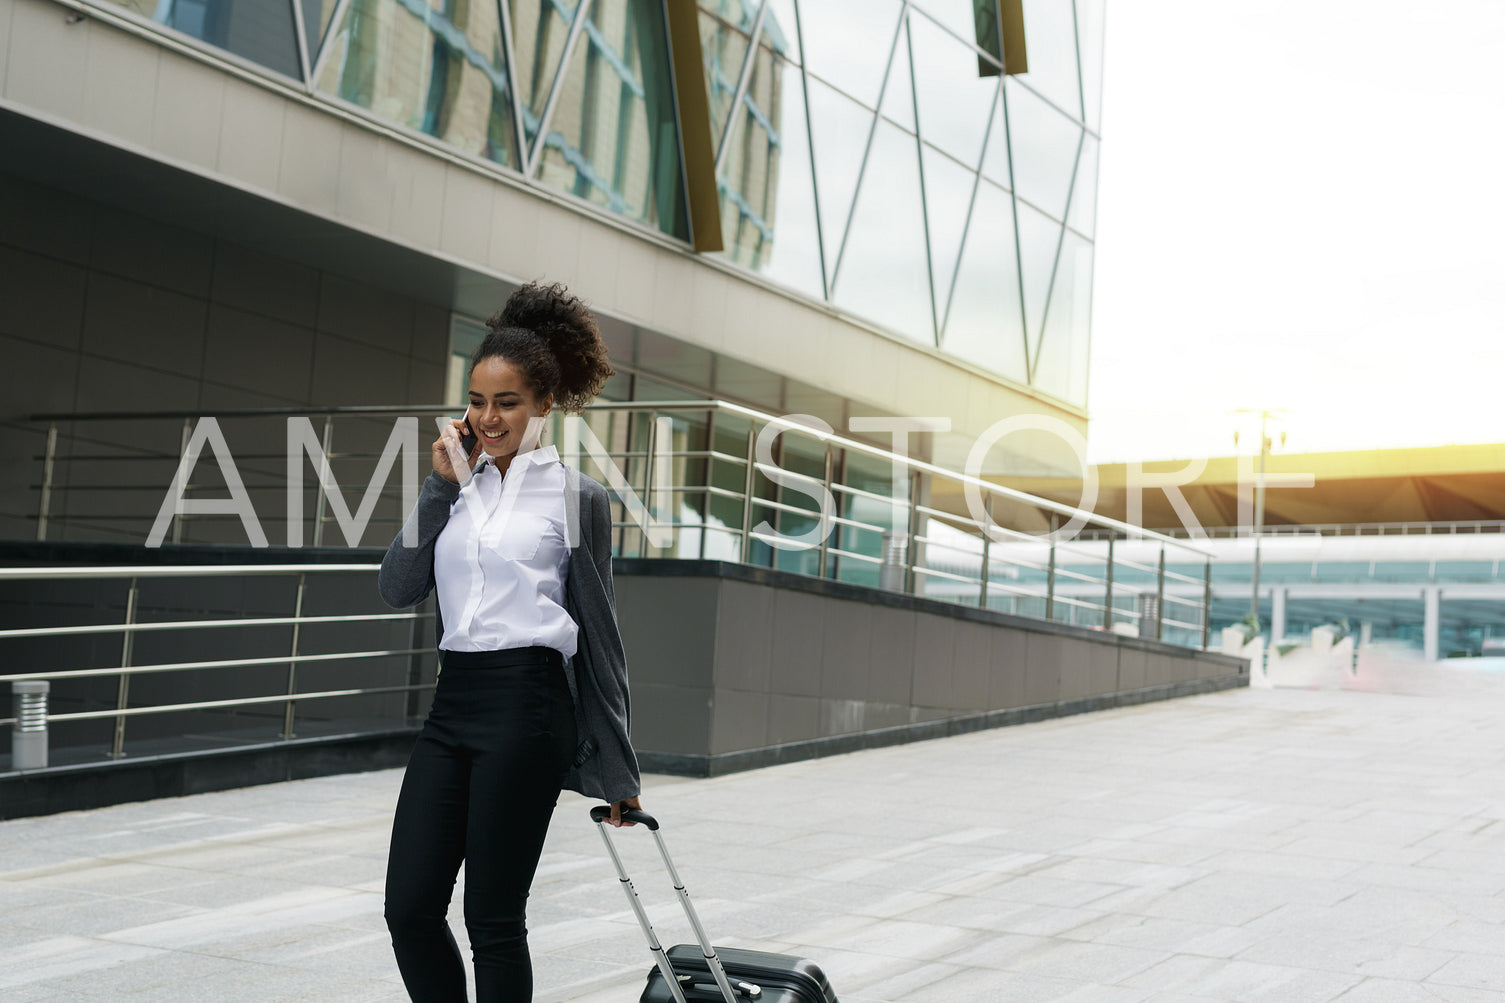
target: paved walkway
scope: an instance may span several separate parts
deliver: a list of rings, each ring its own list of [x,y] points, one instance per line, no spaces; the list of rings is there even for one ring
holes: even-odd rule
[[[1505,677],[1428,668],[1448,683],[1421,694],[1240,690],[779,767],[707,781],[649,778],[644,793],[718,942],[800,953],[819,959],[846,1003],[901,1001],[1376,1001],[1505,1001]],[[0,824],[0,999],[21,1000],[402,1000],[380,909],[385,850],[397,771],[311,780]],[[540,869],[530,913],[539,999],[603,1002],[636,999],[649,960],[581,799],[563,800]],[[657,879],[649,834],[626,829],[621,840],[666,943],[688,939],[670,890]]]

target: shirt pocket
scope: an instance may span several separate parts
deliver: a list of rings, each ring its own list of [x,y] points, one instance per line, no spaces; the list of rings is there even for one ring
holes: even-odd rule
[[[547,518],[526,512],[514,511],[510,515],[496,546],[497,555],[506,560],[529,561],[537,555],[543,536],[550,530]]]

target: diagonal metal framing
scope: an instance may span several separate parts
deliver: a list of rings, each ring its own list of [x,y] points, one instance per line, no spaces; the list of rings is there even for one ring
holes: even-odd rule
[[[926,256],[927,281],[931,302],[932,332],[932,346],[940,347],[940,319],[934,271],[936,250],[931,241],[930,211],[924,164],[924,144],[921,132],[921,115],[915,78],[913,45],[909,19],[904,17],[901,22],[905,41],[909,74],[910,96],[915,123],[915,147],[920,187],[920,200]],[[881,117],[881,95],[878,115]]]
[[[1026,369],[1026,383],[1030,382],[1033,369],[1030,348],[1027,309],[1025,304],[1022,244],[1019,232],[1019,201],[1013,161],[1012,132],[1008,110],[1007,89],[1000,86],[999,95],[1001,119],[1004,130],[1005,148],[1009,170],[1010,186],[1009,190],[1013,209],[1013,225],[1016,255],[1016,276],[1019,292],[1021,331]]]
[[[1029,358],[1029,384],[1034,384],[1040,350],[1043,346],[1056,279],[1059,271],[1060,259],[1067,227],[1064,218],[1068,216],[1076,193],[1076,186],[1086,135],[1084,130],[1079,136],[1078,145],[1066,207],[1062,214],[1061,230],[1058,239],[1050,276],[1045,294],[1039,333],[1036,338],[1034,357]],[[1024,290],[1021,284],[1021,295]]]
[[[306,88],[312,90],[312,81],[310,77],[310,56],[302,6],[302,0],[291,0],[291,3],[299,61],[300,70]],[[310,0],[316,4],[320,0]]]
[[[717,148],[714,161],[716,177],[720,177],[728,150],[734,117],[746,95],[757,54],[757,50],[766,16],[769,0],[761,0],[749,36],[749,46],[743,63]]]
[[[960,240],[946,290],[936,289],[934,265],[937,248],[932,247],[924,165],[909,22],[913,12],[912,0],[903,0],[850,201],[847,205],[843,229],[829,268],[832,249],[827,244],[821,217],[834,209],[821,201],[816,163],[816,132],[810,114],[810,85],[803,52],[803,26],[798,2],[794,4],[794,30],[802,56],[799,61],[823,298],[831,300],[844,261],[881,114],[901,39],[909,46],[911,99],[916,115],[916,149],[935,346],[943,346],[967,243],[971,239],[982,167],[995,122],[989,116]],[[576,6],[533,141],[529,144],[517,78],[516,43],[507,0],[496,0],[511,100],[511,117],[522,174],[536,180],[550,124],[562,95],[562,86],[590,12],[592,0],[581,0]],[[303,4],[320,0],[290,0],[301,70],[306,88],[312,93],[325,72],[338,31],[348,16],[352,0],[337,0],[326,29],[319,38],[309,39]],[[1031,345],[1025,293],[1017,191],[1008,190],[1014,206],[1013,226],[1027,381],[1034,384],[1058,275],[1066,227],[1059,235],[1038,332]],[[760,0],[749,35],[748,48],[715,153],[715,174],[719,179],[729,154],[734,118],[747,93],[768,13],[769,0]],[[1065,216],[1076,201],[1086,135],[1093,133],[1086,122],[1078,0],[1071,1],[1081,126]],[[1014,152],[1004,82],[1008,69],[1000,77],[994,100],[1003,134],[1010,177],[1014,174]],[[1068,118],[1078,117],[1058,108]]]
[[[847,245],[857,204],[878,125],[881,118],[881,112],[900,38],[906,35],[907,21],[910,8],[910,0],[904,0],[886,62],[884,74],[876,100],[872,121],[864,149],[851,201],[847,208],[843,232],[829,284],[828,297],[834,292]]]
[[[794,5],[796,39],[799,46],[799,66],[807,143],[811,188],[814,206],[816,243],[823,300],[830,301],[832,286],[827,267],[827,257],[823,236],[821,200],[815,165],[815,144],[814,131],[809,109],[809,78],[806,68],[806,59],[799,5],[796,1]]]
[[[515,148],[518,152],[519,170],[525,165],[527,160],[527,140],[521,102],[521,92],[519,88],[516,70],[517,63],[509,0],[496,0],[499,14],[499,20],[506,61],[506,72],[511,101],[513,126],[515,137]]]
[[[535,179],[551,120],[561,94],[562,81],[567,72],[589,11],[591,0],[579,0],[568,32],[559,63],[552,79],[548,98],[540,116],[537,133],[526,157],[524,173],[529,179]]]
[[[994,96],[989,106],[988,123],[985,129],[965,221],[946,297],[946,306],[939,326],[937,347],[944,347],[945,332],[949,324],[949,317],[960,270],[960,266],[971,230],[978,192],[982,181],[982,172],[995,119],[1002,119],[998,112],[1004,77],[1000,75]],[[1012,178],[1009,192],[1012,198]]]
[[[351,0],[339,0],[332,13],[328,28],[324,33],[319,46],[319,54],[311,70],[307,84],[311,91],[316,89],[318,80],[321,79],[327,62],[332,54],[333,44],[337,31],[342,25],[351,4]]]

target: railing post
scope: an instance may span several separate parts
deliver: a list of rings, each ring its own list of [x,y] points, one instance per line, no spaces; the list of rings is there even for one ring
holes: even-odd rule
[[[295,621],[292,628],[292,637],[290,654],[294,660],[289,662],[286,689],[287,700],[285,705],[284,722],[281,738],[287,740],[294,737],[294,727],[297,659],[299,651],[300,622],[303,610],[306,586],[306,573],[299,573],[297,587],[294,614]]]
[[[1166,561],[1165,547],[1162,543],[1160,550],[1157,584],[1157,596],[1155,608],[1155,618],[1153,636],[1156,640],[1162,640],[1162,632],[1165,589]]]
[[[1045,600],[1045,620],[1053,620],[1054,592],[1056,573],[1056,544],[1053,538],[1050,544],[1047,571],[1047,588]]]
[[[654,477],[655,441],[657,430],[657,408],[649,412],[648,430],[646,439],[645,478],[643,497],[646,511],[648,527],[657,527],[656,510],[653,495]],[[643,542],[640,548],[640,556],[649,556],[648,551],[652,544],[646,529],[642,533]]]
[[[698,559],[705,559],[706,542],[710,523],[711,488],[714,482],[713,471],[715,444],[715,427],[716,409],[711,409],[707,412],[706,433],[706,457],[704,469],[705,489],[703,493],[700,536]]]
[[[921,480],[922,475],[920,471],[913,471],[910,476],[910,489],[909,514],[907,534],[907,550],[905,556],[905,591],[911,594],[918,594],[916,575],[914,571],[917,561],[920,512]]]
[[[1112,629],[1113,621],[1113,589],[1114,537],[1113,531],[1109,529],[1108,537],[1105,590],[1105,603],[1103,629],[1107,631]]]
[[[12,734],[12,768],[16,770],[42,769],[48,767],[48,696],[51,682],[45,680],[18,680],[11,683],[14,696],[16,722]]]
[[[129,669],[131,664],[135,631],[129,629],[123,632],[121,660],[122,670],[119,681],[117,695],[117,711],[124,711],[128,703],[130,676]],[[111,758],[118,759],[124,756],[123,747],[126,717],[122,714],[116,714],[111,753]],[[133,576],[130,581],[125,618],[125,624],[129,627],[135,623],[139,593],[138,580]]]
[[[191,438],[193,425],[191,418],[185,417],[180,435],[179,459],[183,457],[187,450],[187,446]],[[187,513],[179,511],[174,517],[172,527],[172,543],[177,544],[182,542],[183,528]],[[186,481],[181,487],[181,497],[186,498],[190,486]]]
[[[987,523],[981,526],[982,534],[981,576],[979,606],[985,610],[988,606],[988,598],[990,545],[991,541]],[[991,522],[991,514],[988,510],[991,506],[991,500],[985,506],[985,516]]]
[[[756,429],[750,421],[747,441],[746,460],[741,531],[741,563],[746,564],[750,563],[750,546],[751,518],[753,506],[753,496],[755,481],[755,455]]]
[[[45,540],[48,520],[50,513],[50,498],[53,484],[57,434],[57,425],[53,421],[48,428],[44,453],[44,463],[38,514],[38,521],[36,538],[39,542]]]
[[[833,524],[822,537],[819,548],[818,565],[818,577],[823,578],[827,577],[830,532],[837,527]],[[827,442],[825,452],[823,485],[827,496],[832,496],[831,491],[834,452],[831,445]],[[837,515],[839,516],[839,503]]]
[[[312,544],[315,548],[321,546],[326,513],[327,499],[323,476],[320,476],[317,490]],[[325,462],[329,463],[333,472],[331,454],[333,415],[326,415],[322,435],[322,449]],[[301,540],[301,526],[297,537]]]
[[[1207,650],[1210,644],[1210,610],[1212,593],[1211,578],[1211,559],[1206,559],[1204,574],[1204,593],[1202,607],[1202,649]]]

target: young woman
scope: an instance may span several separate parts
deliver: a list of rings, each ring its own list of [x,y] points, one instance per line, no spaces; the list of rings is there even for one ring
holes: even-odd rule
[[[459,866],[466,867],[464,910],[480,1002],[531,1000],[532,975],[525,928],[525,902],[559,793],[565,787],[612,803],[612,824],[621,826],[624,807],[638,807],[639,771],[630,742],[625,660],[614,613],[609,497],[602,484],[561,463],[555,448],[538,440],[552,406],[579,412],[614,373],[589,310],[561,286],[525,285],[510,297],[471,360],[467,416],[449,422],[432,446],[432,467],[410,519],[417,519],[418,546],[406,547],[400,532],[382,561],[378,589],[389,606],[410,607],[437,591],[440,670],[430,711],[409,760],[396,807],[387,868],[385,914],[401,974],[412,1000],[465,1001],[465,969],[445,917]]]

